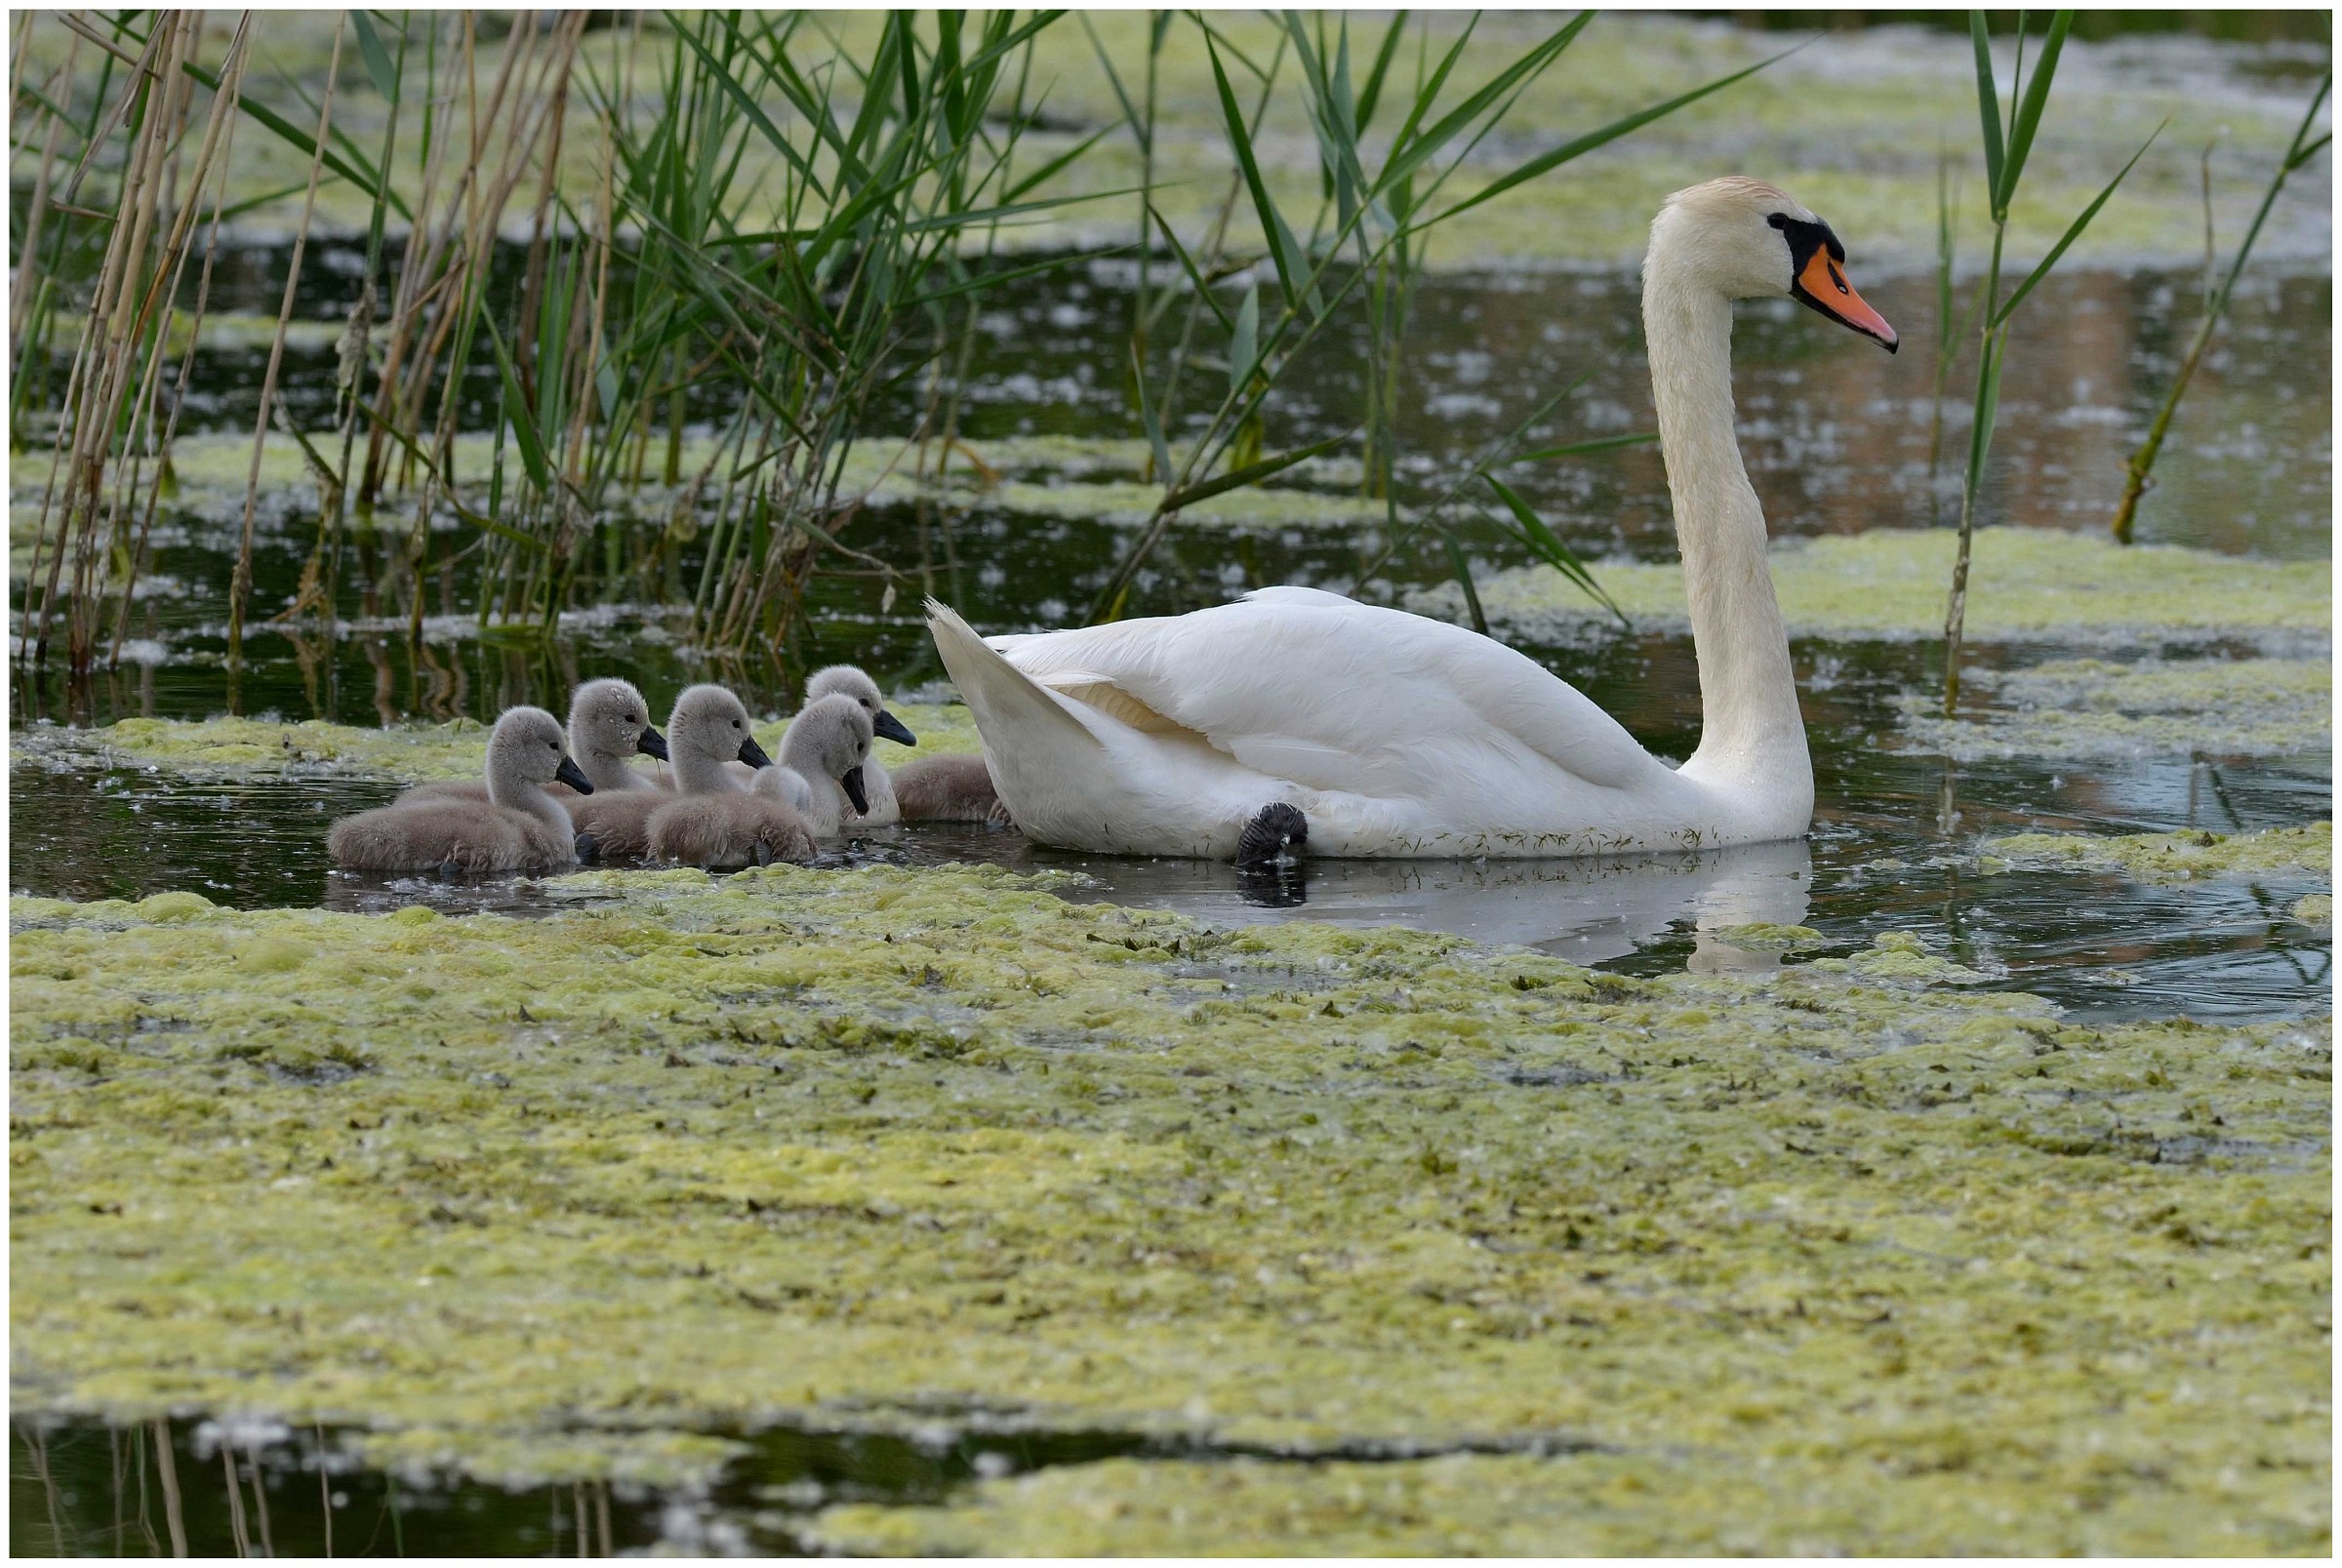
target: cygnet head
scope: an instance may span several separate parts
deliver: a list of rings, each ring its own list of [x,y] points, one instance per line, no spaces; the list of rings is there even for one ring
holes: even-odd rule
[[[782,763],[809,779],[834,780],[858,813],[868,813],[869,808],[862,768],[868,757],[874,731],[870,716],[854,698],[840,692],[810,704],[792,720],[782,742]]]
[[[499,804],[510,804],[500,795],[518,785],[541,786],[556,780],[582,794],[593,793],[593,785],[567,753],[565,733],[559,721],[542,707],[520,706],[506,710],[498,720],[489,740],[487,776],[492,799]]]
[[[669,754],[665,738],[649,723],[649,708],[638,689],[624,679],[606,678],[584,683],[575,692],[570,711],[569,738],[574,753],[580,757],[622,759],[640,753],[664,761]]]
[[[1735,176],[1712,181],[1669,195],[1655,220],[1644,268],[1646,286],[1664,279],[1677,286],[1704,286],[1729,299],[1789,297],[1895,352],[1899,337],[1885,319],[1855,293],[1844,272],[1845,250],[1829,224],[1778,188],[1760,181]]]
[[[908,746],[916,745],[915,736],[898,719],[885,709],[881,693],[873,680],[858,666],[842,663],[818,670],[806,683],[807,705],[836,694],[851,698],[870,719],[874,735]]]
[[[769,766],[772,760],[754,741],[746,709],[737,697],[721,685],[706,684],[691,686],[680,695],[670,715],[667,739],[668,749],[679,765],[687,759],[715,766],[734,759],[759,769]]]

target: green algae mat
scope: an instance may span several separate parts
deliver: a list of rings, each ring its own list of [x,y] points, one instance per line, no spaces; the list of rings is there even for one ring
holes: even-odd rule
[[[2120,545],[2099,534],[1991,526],[1975,531],[1966,632],[1971,641],[2009,640],[2118,648],[2234,639],[2323,652],[2330,646],[2333,604],[2325,572],[2297,563],[2255,559],[2173,545]],[[1875,528],[1862,533],[1777,541],[1770,551],[1770,571],[1785,623],[1793,636],[1901,640],[1939,638],[1958,535],[1952,530]],[[1477,593],[1491,626],[1519,635],[1563,639],[1577,626],[1610,622],[1609,612],[1549,566],[1513,568],[1480,582]],[[1640,627],[1681,630],[1688,626],[1680,566],[1671,562],[1601,562],[1594,569],[1602,587]],[[1465,613],[1460,589],[1444,584],[1412,595],[1408,608],[1455,620]]]
[[[815,1544],[851,1551],[2325,1551],[2330,1535],[2329,1025],[2076,1025],[2031,997],[1972,992],[1917,940],[1771,973],[1630,979],[1433,935],[1300,924],[1233,932],[1055,897],[1047,882],[986,869],[770,870],[715,882],[696,872],[593,873],[544,884],[565,910],[545,920],[220,909],[182,892],[128,905],[12,901],[12,1396],[18,1412],[263,1414],[361,1430],[371,1459],[451,1466],[491,1480],[705,1477],[761,1422],[909,1431],[939,1419],[1194,1440],[1186,1458],[1110,1460],[982,1482],[930,1507],[844,1504],[816,1517]]]

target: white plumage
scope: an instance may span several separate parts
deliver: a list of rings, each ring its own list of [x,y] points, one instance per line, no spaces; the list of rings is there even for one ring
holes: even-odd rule
[[[1766,526],[1736,447],[1730,387],[1731,300],[1788,293],[1828,229],[1783,193],[1753,181],[1726,179],[1671,196],[1654,224],[1643,301],[1655,397],[1683,558],[1706,719],[1701,746],[1679,770],[1656,760],[1593,702],[1522,655],[1454,625],[1304,587],[1279,586],[1188,615],[986,640],[942,603],[927,605],[935,643],[978,724],[990,775],[1020,828],[1041,842],[1102,852],[1223,858],[1233,853],[1245,825],[1265,805],[1287,801],[1308,816],[1310,855],[1361,857],[1585,856],[1642,850],[1682,850],[1798,837],[1809,826],[1814,787],[1786,639],[1765,560]],[[1845,288],[1850,306],[1806,302],[1874,335],[1892,347],[1892,331]]]

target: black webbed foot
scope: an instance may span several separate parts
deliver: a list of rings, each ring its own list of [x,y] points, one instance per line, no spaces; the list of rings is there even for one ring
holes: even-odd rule
[[[1278,802],[1263,807],[1245,826],[1239,840],[1235,863],[1242,868],[1292,863],[1298,859],[1300,847],[1308,840],[1307,817],[1296,807],[1288,803]]]

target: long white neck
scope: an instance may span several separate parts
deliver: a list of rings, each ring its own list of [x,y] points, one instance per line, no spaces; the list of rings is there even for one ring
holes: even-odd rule
[[[565,807],[545,789],[525,777],[516,766],[503,765],[492,755],[486,780],[491,800],[496,806],[521,812],[543,822],[559,832],[565,840],[574,832],[574,824]]]
[[[1811,815],[1812,776],[1785,631],[1766,562],[1766,525],[1737,446],[1730,378],[1731,302],[1721,293],[1686,271],[1656,238],[1645,271],[1644,317],[1657,418],[1683,564],[1703,706],[1702,743],[1680,773],[1718,787],[1760,792],[1766,805],[1804,822]]]

